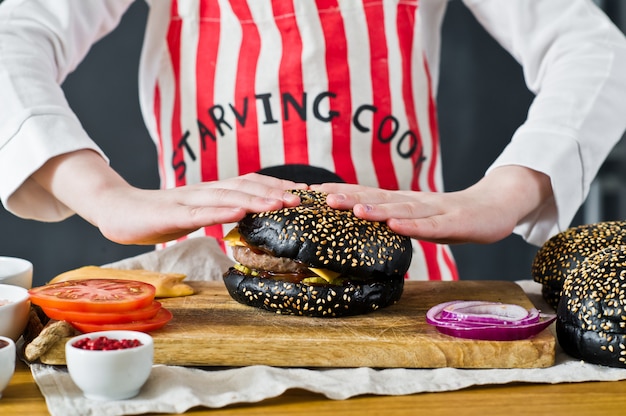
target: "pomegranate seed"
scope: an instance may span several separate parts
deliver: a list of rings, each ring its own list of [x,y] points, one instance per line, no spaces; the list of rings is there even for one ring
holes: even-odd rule
[[[143,345],[138,339],[124,339],[120,340],[116,339],[111,339],[104,336],[92,339],[88,338],[83,338],[76,341],[73,345],[74,347],[87,350],[115,350],[133,348]]]

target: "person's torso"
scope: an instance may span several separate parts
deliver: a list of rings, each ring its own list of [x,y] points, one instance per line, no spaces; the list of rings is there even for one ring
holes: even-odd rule
[[[333,171],[346,182],[397,190],[440,191],[442,187],[434,94],[422,42],[418,0],[300,0],[296,1],[270,0],[173,0],[166,12],[160,4],[160,17],[148,25],[148,34],[159,23],[160,45],[152,39],[142,59],[142,106],[158,150],[162,186],[166,188],[233,177],[271,166],[289,164],[311,165]],[[447,248],[422,243],[416,260],[431,278],[454,278],[456,274]],[[224,234],[221,226],[201,231],[219,238]]]

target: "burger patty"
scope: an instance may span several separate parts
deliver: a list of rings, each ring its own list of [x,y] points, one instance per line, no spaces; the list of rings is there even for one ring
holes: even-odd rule
[[[251,248],[243,246],[234,246],[232,249],[233,256],[239,263],[252,269],[270,271],[278,273],[304,273],[308,271],[308,267],[303,264],[284,257],[277,257],[264,253],[252,250]]]

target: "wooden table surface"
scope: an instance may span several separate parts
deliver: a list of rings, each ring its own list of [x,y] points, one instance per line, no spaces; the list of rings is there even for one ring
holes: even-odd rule
[[[529,309],[534,306],[520,286],[510,281],[412,281],[406,282],[401,302],[370,314],[334,319],[308,319],[296,316],[285,316],[242,305],[231,298],[222,282],[189,282],[196,292],[191,296],[160,299],[163,306],[172,312],[175,318],[162,329],[153,333],[155,363],[170,365],[195,366],[240,367],[252,365],[282,366],[286,363],[293,367],[364,367],[387,368],[527,368],[548,367],[554,364],[556,339],[549,330],[528,339],[505,342],[472,340],[443,335],[426,322],[425,315],[429,308],[440,303],[456,299],[491,301],[516,304]],[[57,342],[40,359],[43,364],[65,365],[65,338]]]
[[[240,404],[218,409],[196,408],[186,412],[191,415],[289,415],[370,415],[374,414],[395,415],[408,415],[423,414],[431,416],[444,415],[508,415],[549,415],[553,416],[564,415],[626,415],[626,381],[614,382],[593,382],[550,385],[544,384],[520,384],[474,387],[452,392],[426,393],[402,396],[363,396],[341,401],[330,400],[321,395],[301,390],[290,390],[279,397],[252,404]],[[33,379],[29,369],[24,363],[18,362],[15,374],[0,399],[0,416],[25,415],[33,416],[49,414],[43,397]]]

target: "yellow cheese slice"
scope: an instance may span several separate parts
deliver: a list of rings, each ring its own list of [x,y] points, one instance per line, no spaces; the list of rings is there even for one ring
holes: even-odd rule
[[[126,270],[100,267],[96,266],[85,266],[80,268],[68,271],[59,275],[52,279],[49,283],[54,283],[64,281],[84,279],[110,279],[131,280],[144,282],[155,286],[156,290],[155,297],[172,297],[193,295],[194,291],[193,288],[182,281],[186,276],[185,274],[171,273],[162,273],[140,269]]]
[[[331,282],[338,277],[341,273],[329,270],[328,269],[314,268],[309,267],[309,271],[310,270],[317,275],[321,277],[328,282]]]
[[[229,231],[223,238],[224,242],[230,246],[245,246],[244,242],[241,241],[241,237],[238,231],[238,227],[235,227]]]

